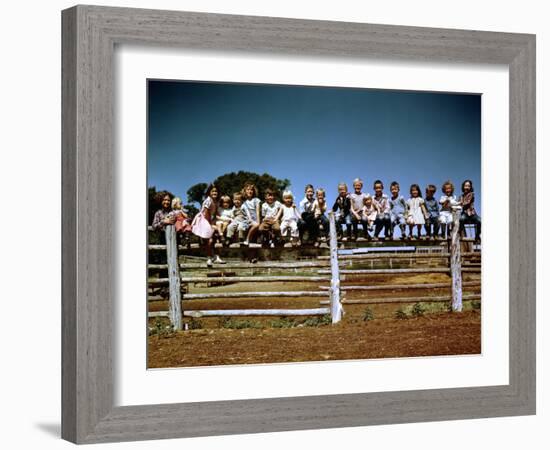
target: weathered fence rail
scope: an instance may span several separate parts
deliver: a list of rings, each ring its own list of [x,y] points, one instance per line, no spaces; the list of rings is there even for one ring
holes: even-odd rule
[[[344,305],[432,302],[450,302],[453,311],[462,311],[462,301],[480,300],[481,295],[475,291],[481,287],[481,280],[462,281],[463,274],[481,274],[481,253],[477,251],[461,251],[461,244],[470,240],[460,238],[458,222],[460,209],[453,212],[454,225],[449,242],[434,241],[435,247],[422,247],[422,254],[414,247],[373,247],[341,250],[337,241],[334,213],[329,213],[330,235],[328,255],[310,256],[310,260],[286,261],[230,261],[207,268],[201,256],[185,256],[184,262],[178,261],[178,250],[187,248],[178,246],[173,226],[167,226],[165,232],[166,244],[147,246],[152,251],[166,251],[167,263],[147,265],[150,271],[167,272],[167,277],[149,277],[149,286],[157,290],[169,286],[169,311],[149,311],[149,317],[168,317],[176,329],[183,329],[183,317],[242,316],[293,316],[330,315],[333,324],[339,322],[344,314]],[[235,299],[253,302],[260,299],[303,299],[309,298],[316,299],[317,303],[329,307],[273,308],[268,309],[250,308],[228,309],[185,309],[186,302],[212,301],[214,306],[219,301]],[[368,280],[370,275],[383,275],[399,277],[417,274],[447,274],[452,279],[448,282],[400,283],[378,281],[372,285]],[[434,290],[432,295],[406,296],[368,297],[345,299],[346,293],[357,292],[399,291],[404,290]],[[274,284],[278,290],[228,290],[222,286],[235,283],[267,285]],[[208,292],[189,292],[189,286],[201,285],[216,286],[216,290]],[[298,290],[280,289],[277,284],[283,283],[285,287],[302,282],[302,288]],[[381,262],[390,268],[373,268],[373,264]],[[321,283],[314,288],[304,287],[310,284]],[[151,301],[159,300],[159,295],[151,296]],[[471,293],[463,295],[464,287]],[[370,269],[364,268],[366,263],[370,264]],[[252,271],[244,276],[242,271]],[[298,274],[288,276],[288,271]],[[210,287],[197,289],[210,290]]]

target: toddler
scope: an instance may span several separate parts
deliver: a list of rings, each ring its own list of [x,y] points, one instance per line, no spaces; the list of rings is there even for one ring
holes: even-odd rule
[[[249,227],[250,221],[249,212],[247,208],[243,206],[243,198],[242,193],[234,193],[233,198],[232,219],[230,223],[228,224],[226,234],[229,241],[233,239],[235,232],[238,232],[238,237],[239,241],[243,241],[245,238],[245,234]]]
[[[297,208],[294,202],[294,198],[292,192],[288,190],[283,192],[283,202],[281,216],[280,232],[283,237],[289,232],[290,234],[290,239],[293,246],[297,245],[299,237],[298,221],[301,219]]]
[[[364,199],[364,205],[362,209],[362,219],[363,227],[369,239],[370,239],[370,235],[366,232],[373,230],[374,223],[376,219],[379,212],[378,206],[374,204],[372,197],[368,194]]]

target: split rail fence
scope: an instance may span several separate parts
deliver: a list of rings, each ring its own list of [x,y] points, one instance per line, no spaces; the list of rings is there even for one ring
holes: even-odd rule
[[[480,294],[463,295],[463,289],[475,290],[481,286],[480,280],[462,281],[462,273],[481,273],[480,252],[461,252],[461,241],[458,223],[460,210],[453,212],[454,226],[447,252],[425,253],[352,252],[339,250],[334,213],[329,213],[330,233],[329,247],[330,254],[306,261],[292,261],[230,262],[207,269],[203,260],[188,262],[187,256],[184,263],[179,262],[177,239],[174,226],[165,226],[166,245],[149,245],[149,251],[166,251],[166,264],[148,264],[149,271],[167,271],[167,278],[149,278],[149,289],[168,285],[169,297],[168,311],[149,311],[148,317],[168,317],[176,330],[183,329],[183,317],[240,316],[303,316],[330,315],[333,324],[341,321],[344,313],[343,304],[374,304],[422,302],[450,302],[453,311],[462,311],[464,300],[480,300]],[[319,307],[312,308],[258,309],[251,308],[235,309],[185,309],[186,305],[198,300],[207,301],[221,299],[257,300],[268,298],[272,299],[307,298],[319,298]],[[371,283],[359,284],[355,281],[373,275],[429,274],[435,273],[450,274],[451,282],[404,284]],[[450,294],[415,297],[397,296],[376,298],[369,295],[347,300],[346,293],[410,290],[418,289],[437,291],[450,289]],[[213,292],[201,293],[189,293],[188,287],[204,284],[222,286],[236,283],[253,283],[254,291],[224,291],[217,289]],[[284,283],[284,287],[299,283],[315,284],[318,289],[271,291],[259,288],[271,283]],[[390,268],[374,268],[374,264],[381,261],[389,262]],[[440,261],[437,267],[424,267],[423,261],[429,262]],[[354,265],[366,266],[370,264],[371,268],[353,269]],[[393,263],[401,266],[408,261],[409,267],[392,267]],[[270,275],[273,270],[278,275]],[[242,271],[251,273],[243,275]]]

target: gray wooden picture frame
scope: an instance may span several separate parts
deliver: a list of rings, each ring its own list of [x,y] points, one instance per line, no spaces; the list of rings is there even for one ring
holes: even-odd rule
[[[62,438],[78,443],[89,443],[358,426],[381,424],[535,414],[535,35],[256,17],[88,6],[78,6],[62,11],[62,238]],[[113,115],[114,90],[113,63],[114,45],[130,43],[198,49],[361,58],[381,58],[508,65],[509,71],[510,202],[509,353],[509,384],[497,386],[315,396],[115,407],[113,400],[113,327],[115,263],[113,257],[114,160]]]

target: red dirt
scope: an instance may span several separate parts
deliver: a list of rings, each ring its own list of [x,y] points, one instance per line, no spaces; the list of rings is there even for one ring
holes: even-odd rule
[[[411,317],[409,312],[417,297],[448,294],[450,290],[405,290],[395,291],[347,292],[346,299],[394,296],[411,297],[410,301],[403,304],[370,305],[369,310],[374,314],[374,320],[363,321],[367,305],[345,305],[346,316],[338,325],[301,326],[289,328],[275,328],[272,323],[282,320],[277,317],[239,317],[232,320],[250,322],[257,328],[234,329],[223,328],[219,318],[202,318],[197,320],[202,329],[184,331],[163,336],[153,335],[148,337],[148,367],[152,368],[313,361],[427,356],[477,354],[481,353],[481,310],[471,309],[471,304],[466,303],[464,313],[448,313],[446,303],[422,304],[428,311],[421,317]],[[254,307],[259,309],[280,308],[318,308],[320,298],[257,298],[253,299],[219,299],[186,301],[185,310],[206,309],[237,309]],[[369,283],[402,284],[449,281],[448,275],[442,274],[394,276],[368,276]],[[252,283],[239,283],[218,287],[192,286],[190,292],[230,292],[258,288]],[[288,283],[267,283],[260,288],[265,291],[278,291],[288,289]],[[303,283],[294,283],[291,288],[298,290],[319,290],[319,284]],[[168,307],[167,302],[149,302],[149,311],[165,311]],[[408,319],[396,319],[395,312],[402,307],[409,313]],[[479,288],[465,288],[465,293],[479,292]],[[464,279],[480,279],[478,275],[467,275]],[[149,326],[154,328],[155,320],[150,319]],[[306,318],[295,318],[297,323],[303,322]]]
[[[150,336],[148,340],[149,368],[287,362],[425,356],[471,354],[479,354],[481,350],[480,315],[476,310],[458,314],[454,313],[430,314],[422,317],[405,319],[376,319],[368,322],[348,318],[336,325],[294,328],[232,329],[201,329],[176,333],[168,337]]]

